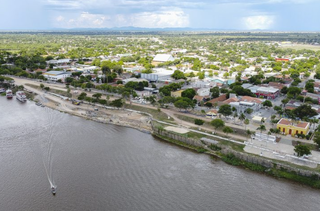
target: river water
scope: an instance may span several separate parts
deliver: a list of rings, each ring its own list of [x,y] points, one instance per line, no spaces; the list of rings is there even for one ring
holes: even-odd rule
[[[39,107],[29,101],[23,105],[15,99],[7,100],[4,96],[0,98],[0,210],[14,211],[19,210],[64,210],[68,211],[77,210],[128,210],[132,211],[167,210],[253,210],[319,210],[319,191],[301,185],[255,173],[228,165],[218,160],[212,160],[209,156],[192,152],[156,139],[150,135],[128,128],[102,124],[76,117],[46,108]],[[50,191],[50,185],[48,178],[57,186],[57,193],[54,197]]]

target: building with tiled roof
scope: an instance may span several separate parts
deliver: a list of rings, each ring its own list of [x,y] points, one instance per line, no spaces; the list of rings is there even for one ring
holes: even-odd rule
[[[194,98],[192,99],[197,101],[197,103],[203,102],[211,98],[209,97],[211,96],[203,96],[196,95],[193,97]]]
[[[212,118],[218,115],[218,111],[215,109],[211,109],[213,110],[208,110],[210,111],[206,112],[206,117],[208,118]]]
[[[285,86],[287,86],[281,83],[275,82],[269,82],[268,85],[270,87],[272,87],[280,90]]]
[[[261,104],[263,103],[263,100],[261,99],[249,96],[242,96],[241,99],[241,101],[248,102],[256,103]]]
[[[237,102],[240,100],[238,98],[234,97],[232,98],[230,98],[222,102],[222,104],[230,104],[232,102]]]
[[[293,121],[289,119],[281,118],[277,124],[277,128],[279,129],[281,133],[288,135],[294,136],[298,134],[302,134],[307,135],[308,132],[310,127],[310,123],[301,121]]]
[[[207,101],[213,104],[220,102],[225,101],[227,98],[226,94],[223,94],[218,97],[213,99],[212,99],[209,101]]]

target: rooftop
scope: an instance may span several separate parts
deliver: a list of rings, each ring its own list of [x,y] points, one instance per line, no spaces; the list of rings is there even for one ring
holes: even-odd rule
[[[241,99],[241,101],[250,102],[252,102],[260,104],[264,101],[258,98],[247,96],[242,96]]]
[[[172,56],[169,54],[158,54],[154,57],[153,61],[159,62],[163,62],[172,61],[174,60]]]
[[[295,122],[291,120],[283,118],[282,119],[281,118],[277,124],[288,125],[290,125],[301,128],[307,128],[309,124],[310,123],[301,121]]]
[[[240,101],[236,98],[230,98],[222,102],[225,104],[228,104],[232,102],[236,102]]]

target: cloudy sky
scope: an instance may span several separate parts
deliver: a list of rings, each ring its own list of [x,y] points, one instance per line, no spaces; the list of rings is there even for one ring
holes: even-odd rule
[[[320,31],[320,0],[197,0],[90,0],[0,0],[0,30],[21,29],[86,28],[101,28],[124,27],[130,26],[150,28],[181,27],[219,29],[251,30],[255,29],[285,31]]]

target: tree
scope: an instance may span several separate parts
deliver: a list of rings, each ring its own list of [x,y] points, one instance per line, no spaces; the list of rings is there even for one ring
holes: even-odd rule
[[[174,104],[174,106],[180,109],[180,110],[183,109],[187,109],[189,107],[189,103],[181,99],[179,100],[177,100]]]
[[[290,97],[288,96],[295,98],[297,98],[295,97],[301,93],[301,89],[297,87],[292,86],[288,88],[287,96]]]
[[[100,93],[96,93],[91,96],[94,97],[95,97],[97,101],[101,98],[102,94]]]
[[[212,120],[210,124],[215,128],[215,132],[218,128],[224,127],[225,124],[223,120],[219,119],[216,119]]]
[[[248,107],[245,111],[245,113],[250,114],[253,112],[253,109],[249,108]]]
[[[314,83],[309,81],[308,81],[305,86],[305,88],[308,92],[313,93],[314,93]]]
[[[44,88],[44,84],[41,83],[40,86],[41,90],[42,89]]]
[[[183,97],[186,97],[192,100],[195,95],[196,95],[196,91],[194,89],[190,88],[185,90],[181,93],[182,98]]]
[[[205,72],[203,71],[199,71],[197,75],[200,80],[204,79],[205,77]]]
[[[246,130],[246,135],[247,133],[248,137],[253,134],[253,132],[249,130]]]
[[[173,74],[172,73],[171,77],[177,80],[180,79],[186,79],[186,78],[183,72],[178,70],[175,70]]]
[[[108,74],[111,73],[111,70],[109,66],[103,64],[102,68],[101,69],[104,75],[103,79],[103,83],[105,83],[106,81],[107,78],[107,82],[108,84]]]
[[[263,106],[270,107],[272,107],[273,106],[271,101],[267,100],[263,102]]]
[[[225,116],[228,116],[232,114],[232,110],[230,105],[226,104],[228,105],[224,105],[220,106],[218,113],[220,113]]]
[[[250,120],[249,119],[245,119],[244,121],[245,127],[245,131],[247,126],[250,122]]]
[[[122,99],[116,99],[118,100],[113,100],[110,104],[110,106],[115,106],[113,107],[121,108],[123,105]]]
[[[298,154],[296,155],[300,157],[306,155],[310,155],[311,153],[310,148],[308,146],[304,145],[303,145],[299,143],[299,144],[295,146],[294,151]]]
[[[320,147],[320,132],[318,131],[316,132],[315,133],[313,139],[313,140],[318,146],[319,149]]]
[[[212,92],[211,96],[212,98],[216,98],[219,97],[220,93],[219,87],[212,87],[214,88],[210,89],[211,94]]]
[[[224,126],[223,132],[226,133],[227,137],[228,135],[228,134],[233,132],[233,131],[230,127],[226,126],[225,128]]]
[[[290,99],[286,98],[281,101],[283,105],[284,108],[285,106],[289,101],[289,100]]]
[[[195,119],[194,121],[196,125],[203,125],[204,123],[204,121],[200,119]]]
[[[243,119],[244,121],[246,117],[242,112],[239,116],[239,120],[243,121]]]
[[[68,77],[65,79],[66,83],[71,83],[74,79],[72,77]]]
[[[83,92],[78,96],[78,100],[84,100],[87,95],[85,92]]]
[[[189,75],[189,77],[195,77],[195,75],[192,71]]]
[[[312,108],[310,105],[304,104],[300,106],[293,110],[294,115],[300,118],[301,119],[306,118],[310,118],[317,115],[317,112],[313,109]]]
[[[210,108],[214,105],[210,102],[207,102],[203,105],[209,108]]]
[[[266,129],[265,125],[261,125],[256,129],[259,130],[260,130],[260,134],[263,133],[261,132],[266,130]]]
[[[72,76],[75,77],[76,76],[80,77],[82,73],[83,72],[72,72]]]
[[[121,75],[123,73],[123,69],[120,65],[116,65],[113,67],[113,71],[115,72],[119,75]]]
[[[285,86],[281,89],[281,93],[286,94],[287,94],[288,90],[288,88],[289,87]]]

